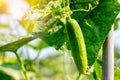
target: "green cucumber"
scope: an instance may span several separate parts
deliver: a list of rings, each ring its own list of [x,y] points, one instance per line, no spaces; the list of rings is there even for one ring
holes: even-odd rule
[[[66,21],[66,27],[69,40],[71,47],[72,52],[72,56],[76,65],[78,70],[80,73],[80,74],[84,74],[87,70],[88,64],[87,59],[86,48],[83,35],[80,27],[78,23],[75,19],[67,18]]]

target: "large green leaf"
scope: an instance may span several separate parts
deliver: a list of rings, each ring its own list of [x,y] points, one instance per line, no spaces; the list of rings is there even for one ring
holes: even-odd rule
[[[86,16],[94,9],[96,8],[99,3],[100,0],[72,0],[71,1],[70,7],[73,12],[72,17],[75,18],[76,18],[76,20],[79,20],[77,21],[82,20],[86,17],[84,16]],[[76,17],[80,16],[79,17],[79,18]],[[73,10],[78,10],[76,11]],[[76,1],[76,3],[74,2]],[[88,1],[88,2],[87,3],[87,1]],[[81,2],[82,2],[82,3],[81,4]]]
[[[15,41],[8,43],[4,45],[0,46],[0,52],[4,52],[8,51],[15,52],[22,46],[32,40],[36,38],[29,36],[28,37],[24,37]]]
[[[115,18],[116,18],[116,17],[120,10],[118,7],[120,7],[120,6],[117,2],[116,0],[110,0],[109,2],[105,0],[102,0],[99,2],[100,1],[98,0],[94,0],[96,1],[100,3],[94,2],[91,3],[95,8],[91,10],[88,12],[82,12],[78,11],[73,13],[72,18],[74,18],[78,21],[80,25],[84,36],[87,52],[88,62],[89,66],[92,66],[96,59],[99,51],[110,30]],[[41,37],[40,35],[40,37],[51,46],[53,46],[57,49],[61,49],[61,47],[63,47],[62,50],[66,49],[64,48],[70,49],[70,47],[69,46],[65,47],[67,46],[65,45],[69,45],[68,38],[67,40],[66,32],[64,28],[64,26],[60,28],[53,26],[55,27],[51,27],[54,28],[51,32],[47,31],[45,35]],[[83,8],[88,9],[88,5],[89,4],[84,5],[78,4],[73,4],[72,2],[72,9],[74,8],[73,6],[75,6],[75,9],[82,7]],[[80,6],[80,7],[77,6],[81,5]],[[86,5],[87,7],[85,7]],[[50,33],[47,33],[48,32]]]
[[[109,2],[105,0],[101,0],[99,3],[99,4],[96,8],[83,18],[81,19],[80,17],[82,16],[80,15],[81,16],[77,15],[78,14],[81,12],[77,12],[76,16],[78,17],[74,17],[73,15],[73,18],[77,19],[81,27],[84,37],[87,50],[88,63],[90,67],[93,63],[94,63],[97,57],[97,55],[102,45],[108,34],[108,32],[109,32],[114,21],[114,20],[119,12],[120,10],[118,7],[120,7],[120,4],[119,6],[116,0],[109,0]]]
[[[18,36],[11,34],[6,34],[8,33],[4,34],[6,33],[0,33],[0,46],[4,45],[10,42],[14,41],[18,39]]]
[[[51,46],[53,46],[57,49],[59,49],[63,44],[65,40],[66,35],[65,35],[64,31],[63,33],[64,28],[60,28],[60,29],[53,33],[48,36],[46,36],[42,39],[46,41],[45,42],[49,44]]]

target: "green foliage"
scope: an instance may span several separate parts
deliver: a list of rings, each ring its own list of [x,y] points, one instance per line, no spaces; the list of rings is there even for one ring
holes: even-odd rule
[[[98,60],[97,59],[94,65],[94,69],[95,67],[94,71],[93,75],[94,75],[95,80],[101,80],[102,76],[102,61]],[[120,69],[116,67],[114,67],[114,80],[119,80],[120,78],[119,73],[120,75]]]
[[[84,16],[83,12],[77,12],[74,14],[73,12],[73,19],[74,17],[77,21],[78,19],[78,21],[81,26],[82,31],[84,36],[85,41],[87,50],[87,54],[89,66],[91,66],[95,61],[97,57],[97,55],[103,43],[106,38],[109,31],[110,30],[115,18],[119,12],[120,10],[119,8],[118,10],[118,5],[117,1],[114,1],[112,0],[108,2],[105,0],[103,0],[99,2],[99,6],[98,4],[97,7],[93,10],[85,15]]]
[[[93,73],[95,80],[101,80],[102,78],[102,62],[100,60],[96,60],[95,64],[94,65],[94,72]]]
[[[83,75],[82,74],[81,79],[78,80],[97,80],[93,78],[95,77],[92,76],[92,73],[91,73],[87,75]]]
[[[35,66],[33,64],[32,60],[28,59],[25,59],[24,61],[24,65],[27,71],[31,71],[35,72]]]
[[[98,0],[95,1],[91,2],[90,5],[90,7],[88,3],[87,3],[79,5],[75,3],[73,5],[73,2],[70,6],[72,10],[75,9],[77,10],[78,9],[78,11],[74,12],[73,11],[72,17],[76,19],[79,23],[81,26],[82,31],[85,39],[85,42],[87,51],[88,63],[90,67],[95,61],[98,53],[108,33],[111,28],[112,25],[116,16],[120,10],[119,10],[117,1],[114,1],[112,0],[108,2],[103,0],[99,2]],[[46,26],[47,29],[42,32],[44,35],[41,37],[41,33],[37,32],[39,33],[36,33],[40,35],[39,37],[42,38],[45,42],[51,46],[53,46],[57,49],[60,49],[64,44],[64,42],[67,42],[66,34],[64,28],[64,26],[61,27],[57,26],[56,27],[54,26],[49,28]],[[2,48],[1,46],[1,51],[6,51],[7,48],[10,52],[11,51],[14,51],[24,44],[24,41],[20,40],[22,44],[15,48],[13,47],[8,46],[8,45],[12,45],[20,43],[18,42],[20,41],[14,42],[3,47],[7,47],[6,48]],[[90,11],[87,12],[83,11],[79,10],[80,9],[85,9]],[[28,39],[27,42],[31,40],[33,39]],[[53,13],[55,12],[52,9]],[[58,8],[56,7],[55,7],[56,9]],[[49,23],[49,21],[46,22]],[[36,34],[34,35],[35,37],[36,35]],[[52,16],[54,16],[53,14]],[[47,23],[46,25],[48,25]],[[45,29],[44,27],[43,29]],[[68,45],[67,43],[66,45]],[[26,41],[25,42],[26,44]]]
[[[74,3],[75,0],[71,0],[71,2],[70,7],[73,12],[72,17],[73,18],[74,18],[79,21],[79,20],[83,20],[85,17],[85,16],[89,15],[90,12],[96,8],[99,4],[99,0],[94,0],[91,2],[87,2],[87,3],[83,1],[82,5],[81,3]],[[89,1],[90,1],[91,0],[89,0]]]
[[[46,36],[42,39],[46,41],[45,42],[51,46],[53,46],[57,49],[59,49],[63,44],[65,40],[66,35],[65,35],[64,31],[63,33],[64,28],[61,28],[59,29],[53,33],[52,33],[48,36]],[[60,37],[63,36],[63,38]]]
[[[25,29],[25,31],[26,29],[28,33],[31,33],[34,27],[35,21],[37,20],[32,20],[28,19],[24,20],[26,19],[21,19],[23,20],[19,20],[20,25],[22,25]]]
[[[39,50],[38,51],[42,49],[43,48],[49,47],[48,46],[45,42],[41,40],[42,41],[37,42],[35,45],[29,44],[26,45],[29,46],[35,49],[35,50]]]
[[[118,24],[120,20],[120,18],[116,18],[114,22],[114,28],[117,29],[118,28]]]
[[[4,52],[9,51],[15,52],[22,46],[32,40],[36,38],[33,37],[25,37],[16,41],[14,41],[5,45],[1,46],[0,47],[0,52]]]
[[[0,80],[15,80],[13,77],[1,70],[0,71]]]
[[[17,60],[16,59],[16,63],[11,63],[13,62],[9,63],[11,62],[4,61],[4,63],[0,64],[0,67],[3,67],[0,69],[5,68],[7,69],[8,68],[16,70],[20,70],[20,66],[17,64]]]
[[[8,42],[12,42],[19,39],[18,36],[11,34],[0,33],[0,46],[2,46],[8,43]]]
[[[120,76],[120,69],[116,67],[114,69],[114,76],[115,76],[114,80],[119,80],[120,78],[119,74]]]
[[[36,1],[30,0],[25,0],[31,4],[29,5],[36,5],[34,6],[33,11],[34,14],[34,9],[37,13],[38,11],[42,16],[34,22],[34,19],[33,21],[27,20],[24,22],[20,22],[25,28],[27,27],[28,32],[32,32],[33,37],[26,37],[19,39],[13,41],[12,39],[8,44],[7,41],[1,38],[2,39],[0,43],[0,52],[4,52],[9,51],[15,52],[22,46],[28,42],[38,37],[40,38],[49,45],[55,47],[58,51],[59,49],[62,51],[71,50],[70,45],[70,43],[67,37],[67,33],[65,24],[66,22],[66,17],[70,16],[71,15],[72,17],[72,18],[76,19],[79,24],[80,24],[81,28],[84,38],[87,52],[88,64],[91,67],[94,63],[95,61],[95,69],[94,74],[97,80],[98,79],[99,80],[101,78],[101,74],[99,74],[101,71],[101,67],[99,63],[99,61],[96,61],[99,51],[105,40],[107,36],[116,17],[120,10],[120,4],[116,2],[118,1],[116,0],[84,0],[86,1],[80,0],[70,0],[70,6],[66,5],[69,2],[65,3],[67,2],[63,0],[50,1],[46,0],[45,1],[35,0]],[[119,70],[114,72],[116,73],[114,74],[118,75]],[[31,46],[38,50],[42,48],[37,48],[33,46]],[[37,3],[40,1],[41,2],[37,7]],[[40,6],[41,3],[45,3],[44,4]],[[28,16],[32,14],[32,10],[29,15]],[[35,10],[34,8],[36,8],[39,10]],[[4,41],[7,44],[3,44]],[[63,1],[62,3],[60,2]],[[30,21],[31,23],[28,22]],[[99,66],[98,68],[96,67]],[[99,73],[97,72],[100,71]],[[118,79],[117,77],[116,80]],[[46,8],[45,6],[46,4]]]

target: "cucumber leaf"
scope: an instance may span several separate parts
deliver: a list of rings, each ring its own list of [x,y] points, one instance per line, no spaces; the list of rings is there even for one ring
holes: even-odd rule
[[[2,46],[8,43],[19,39],[19,37],[13,34],[1,33],[0,34],[0,46]]]
[[[29,36],[28,37],[24,37],[18,40],[8,43],[4,45],[0,46],[0,52],[4,52],[8,51],[15,52],[22,46],[32,40],[36,38]]]
[[[82,16],[77,15],[78,14],[81,12],[77,12],[76,16],[78,17],[74,17],[73,15],[73,18],[77,19],[80,25],[84,36],[87,52],[88,62],[89,66],[93,66],[92,65],[95,61],[97,57],[99,51],[102,46],[102,45],[104,42],[110,30],[112,25],[113,25],[115,19],[120,10],[120,8],[117,7],[120,7],[120,4],[116,2],[118,1],[116,0],[109,0],[109,2],[105,0],[100,0],[99,5],[96,5],[98,6],[87,15],[83,17],[85,18],[78,19]]]
[[[104,42],[114,22],[114,21],[120,10],[120,4],[116,1],[118,0],[110,0],[109,2],[105,0],[95,0],[95,3],[94,1],[91,3],[95,8],[91,10],[88,12],[80,12],[82,11],[73,12],[72,17],[72,18],[76,19],[79,23],[81,27],[84,37],[86,46],[88,61],[88,65],[91,67],[94,63],[102,46],[102,45]],[[48,31],[46,32],[47,35],[45,36],[39,37],[42,38],[48,45],[53,46],[57,49],[61,49],[62,51],[66,50],[65,51],[70,49],[68,40],[66,32],[64,27],[61,23],[62,27],[61,28],[55,27],[55,26],[51,28],[55,28],[49,33],[47,33],[48,32],[50,31]],[[82,7],[83,8],[88,9],[88,7],[85,8],[86,5],[88,5],[88,3],[81,5],[83,4],[73,3],[69,6],[71,6],[71,9],[73,9],[75,5],[75,9]],[[79,6],[81,7],[78,7]]]
[[[73,12],[72,17],[79,21],[79,20],[83,20],[85,17],[85,16],[89,15],[89,13],[97,7],[98,4],[99,6],[99,1],[101,0],[79,0],[79,1],[75,0],[71,0],[70,4],[71,2],[70,7]],[[80,16],[79,17],[79,18],[76,17]],[[76,10],[78,11],[73,11]],[[74,2],[76,1],[76,3]],[[87,3],[87,1],[88,1],[88,2]],[[80,2],[80,3],[79,4],[79,2]],[[81,4],[81,2],[82,2],[82,3]],[[79,14],[78,15],[78,13],[79,13]]]
[[[116,0],[108,0],[110,1],[104,0],[95,0],[92,2],[90,2],[93,8],[89,10],[91,11],[86,12],[76,11],[78,12],[73,12],[72,17],[72,18],[76,19],[79,23],[81,27],[84,36],[87,52],[88,62],[89,66],[92,66],[96,59],[99,51],[107,36],[116,17],[120,10],[120,4],[116,2],[118,1]],[[58,26],[50,28],[49,30],[44,30],[46,31],[41,33],[33,32],[33,36],[38,37],[38,36],[42,39],[48,44],[51,46],[53,46],[57,49],[61,49],[61,47],[64,47],[64,49],[70,49],[69,44],[67,37],[66,30],[65,32],[65,28],[62,24],[62,27],[58,27]],[[30,41],[34,39],[33,37],[24,37],[26,38],[19,39],[15,41],[9,43],[0,47],[0,51],[2,52],[7,51],[15,51],[20,47]],[[89,4],[87,3],[73,3],[70,5],[72,10],[77,9],[86,9],[86,11],[89,7]],[[47,27],[43,27],[44,29]],[[62,50],[64,51],[63,48]]]

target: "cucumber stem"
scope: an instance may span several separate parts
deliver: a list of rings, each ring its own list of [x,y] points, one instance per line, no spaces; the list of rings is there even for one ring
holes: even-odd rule
[[[20,65],[20,66],[25,77],[25,80],[28,80],[28,76],[27,75],[26,70],[22,61],[17,53],[18,52],[14,52]]]
[[[81,75],[80,71],[76,79],[77,80],[79,80],[81,76]]]

